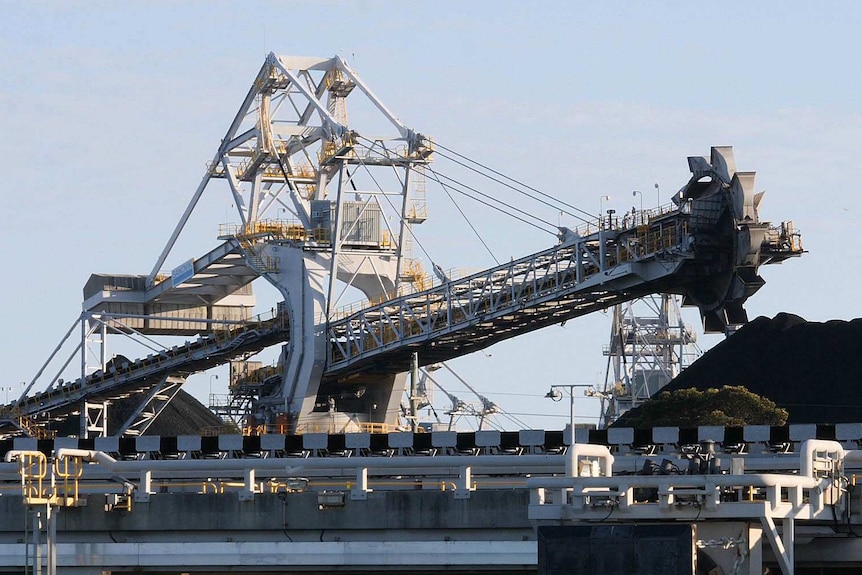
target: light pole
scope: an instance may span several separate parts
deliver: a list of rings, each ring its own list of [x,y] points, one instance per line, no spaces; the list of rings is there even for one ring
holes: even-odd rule
[[[218,380],[218,375],[216,374],[212,374],[214,375],[210,375],[209,386],[209,400],[210,408],[213,404],[213,380]]]
[[[572,448],[575,444],[575,415],[574,392],[574,388],[593,388],[592,384],[556,384],[551,386],[545,397],[557,402],[561,401],[563,394],[560,390],[567,389],[570,397],[569,428],[570,434],[568,445]]]
[[[640,195],[640,208],[641,214],[643,211],[643,194],[640,190],[635,190],[631,193],[633,197],[639,195]]]
[[[603,202],[605,201],[609,201],[611,196],[607,195],[602,195],[604,196],[600,196],[600,206],[599,217],[600,227],[603,227],[603,217],[604,219]]]
[[[658,182],[653,185],[657,192],[657,207],[660,208],[661,204],[660,192],[660,188]]]

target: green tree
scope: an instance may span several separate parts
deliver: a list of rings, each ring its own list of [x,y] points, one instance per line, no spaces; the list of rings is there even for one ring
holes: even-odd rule
[[[724,386],[720,390],[712,388],[702,391],[692,388],[660,393],[658,398],[651,399],[622,418],[618,425],[646,428],[660,426],[669,426],[692,427],[702,425],[719,425],[730,426],[753,425],[785,425],[789,412],[776,406],[773,401],[751,392],[743,386]]]

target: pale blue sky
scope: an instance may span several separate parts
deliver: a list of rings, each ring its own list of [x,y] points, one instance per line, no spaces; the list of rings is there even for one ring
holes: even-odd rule
[[[0,1],[0,149],[5,167],[1,185],[5,229],[2,256],[6,271],[0,307],[5,326],[0,355],[8,387],[32,377],[80,311],[82,285],[92,272],[147,273],[154,263],[267,52],[323,56],[343,54],[382,100],[408,125],[455,149],[590,212],[598,212],[600,195],[612,195],[609,205],[623,211],[632,205],[631,190],[643,189],[649,206],[655,182],[661,185],[664,200],[688,179],[686,155],[708,155],[711,145],[734,145],[740,170],[757,170],[757,190],[768,190],[760,215],[770,221],[795,220],[809,255],[762,272],[768,284],[747,303],[750,317],[788,311],[816,321],[859,317],[862,266],[856,233],[862,207],[853,173],[862,148],[862,89],[856,61],[862,51],[862,4],[795,2],[324,2],[14,2]],[[600,352],[608,337],[609,317],[599,314],[501,344],[451,365],[511,413],[547,413],[554,417],[521,417],[533,425],[559,429],[566,420],[566,406],[540,399],[551,383],[593,382],[606,363]],[[417,233],[443,267],[480,267],[490,263],[445,198],[431,192],[431,220]],[[550,238],[476,211],[478,226],[499,255],[517,257],[545,247]],[[182,242],[178,259],[200,255],[216,245],[217,225],[224,221],[229,199],[213,193],[201,205]],[[189,390],[206,393],[206,376],[198,376]],[[591,400],[581,400],[579,411],[592,414]]]

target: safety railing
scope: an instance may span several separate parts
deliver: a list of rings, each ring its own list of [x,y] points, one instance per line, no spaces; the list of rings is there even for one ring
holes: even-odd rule
[[[302,164],[292,168],[287,175],[289,179],[298,180],[312,180],[316,178],[317,174],[315,168],[310,164]],[[281,166],[267,163],[262,168],[262,175],[266,178],[273,178],[283,180],[285,175],[282,171]],[[205,164],[206,170],[212,177],[222,178],[226,175],[221,163],[209,161]],[[249,159],[235,166],[235,177],[242,178],[253,163]],[[280,154],[284,154],[287,148],[286,143],[282,140],[275,140],[274,143],[276,149]]]
[[[675,204],[669,203],[652,208],[639,210],[633,209],[629,212],[625,212],[622,216],[616,215],[601,215],[594,221],[584,223],[573,229],[576,234],[583,237],[597,233],[601,230],[612,231],[622,231],[650,225],[663,216],[678,212],[680,208]]]
[[[356,144],[354,134],[348,131],[344,133],[341,137],[333,140],[326,140],[322,141],[321,148],[318,154],[318,162],[322,165],[340,153],[347,152],[354,156],[353,148]]]
[[[31,417],[20,413],[20,408],[17,410],[19,414],[16,419],[20,429],[25,431],[28,436],[38,439],[53,439],[56,435],[56,431],[48,429],[34,422]]]
[[[227,223],[219,224],[219,237],[233,237],[251,240],[262,238],[266,238],[283,240],[328,242],[331,238],[331,233],[329,229],[319,228],[306,228],[299,222],[294,220],[272,219],[254,221],[247,224]]]
[[[47,458],[43,453],[39,452],[28,451],[17,454],[18,469],[21,479],[21,484],[22,496],[27,504],[43,503],[47,501],[48,495],[46,488],[48,468]]]
[[[7,453],[5,457],[6,462],[16,461],[20,480],[21,495],[27,505],[47,504],[57,506],[71,506],[78,505],[80,501],[80,481],[83,475],[83,461],[77,457],[64,458],[55,457],[53,461],[49,461],[47,456],[40,451],[20,450],[14,450]]]
[[[245,386],[259,385],[271,377],[281,374],[281,368],[274,366],[265,366],[252,371],[246,375],[238,378],[230,383],[229,387],[231,390],[235,390]]]
[[[65,506],[77,505],[80,500],[80,481],[83,476],[84,461],[78,457],[56,458],[53,463],[55,479],[54,486],[54,496],[56,503]]]

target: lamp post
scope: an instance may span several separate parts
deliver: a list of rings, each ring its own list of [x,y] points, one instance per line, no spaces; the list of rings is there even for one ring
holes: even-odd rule
[[[599,217],[600,227],[603,227],[603,221],[604,215],[603,206],[603,202],[606,201],[610,200],[610,196],[608,195],[602,195],[604,196],[600,196],[600,206]]]
[[[593,388],[592,384],[556,384],[551,386],[545,397],[557,402],[561,401],[563,394],[561,389],[567,389],[570,397],[569,423],[570,435],[568,445],[572,448],[575,444],[575,415],[574,392],[574,388]]]
[[[218,375],[216,374],[212,374],[214,375],[210,375],[209,384],[209,400],[210,408],[213,404],[213,380],[218,380]]]
[[[643,211],[643,194],[640,190],[635,190],[631,193],[633,197],[639,195],[640,195],[640,209],[642,213]]]
[[[660,192],[660,188],[658,182],[653,185],[657,192],[657,207],[659,207],[660,209],[661,203]]]
[[[639,190],[635,190],[631,193],[633,197],[639,195],[640,197],[640,210],[639,214],[632,214],[633,225],[637,225],[640,223],[644,223],[645,219],[643,205],[643,193]],[[634,213],[634,206],[633,211]]]

